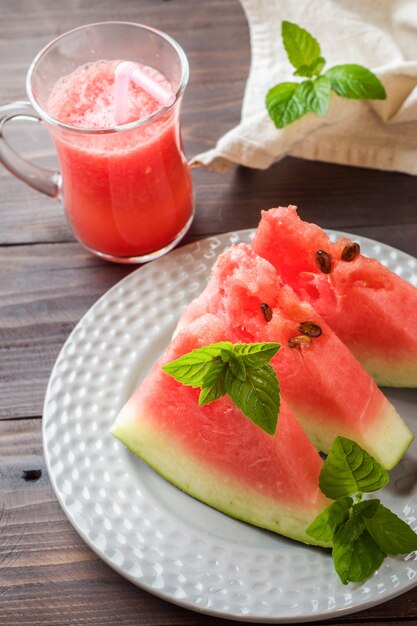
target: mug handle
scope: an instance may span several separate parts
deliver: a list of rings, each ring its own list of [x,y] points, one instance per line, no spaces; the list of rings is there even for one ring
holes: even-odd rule
[[[22,119],[42,123],[42,119],[36,112],[30,103],[26,101],[17,101],[6,105],[0,106],[0,162],[13,174],[18,178],[33,188],[51,197],[58,199],[60,193],[61,183],[61,177],[59,171],[38,166],[20,156],[9,144],[4,136],[4,127],[9,121]]]

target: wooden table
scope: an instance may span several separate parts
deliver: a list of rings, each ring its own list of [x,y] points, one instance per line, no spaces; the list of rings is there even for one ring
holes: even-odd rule
[[[42,402],[49,374],[60,349],[70,331],[100,295],[135,268],[108,264],[88,254],[72,239],[59,204],[29,189],[1,168],[0,293],[0,625],[129,624],[152,625],[220,625],[227,622],[184,610],[157,598],[130,584],[101,561],[84,543],[70,525],[51,488],[42,452],[41,431]],[[183,136],[189,157],[212,146],[216,139],[238,122],[241,99],[249,65],[249,41],[246,20],[237,0],[211,0],[205,3],[182,0],[103,0],[99,2],[67,0],[2,0],[0,19],[0,69],[1,103],[24,98],[25,73],[33,57],[45,43],[64,31],[89,22],[113,20],[140,21],[169,32],[183,45],[190,59],[191,79],[183,106]],[[352,168],[288,158],[267,171],[253,171],[238,167],[225,176],[205,171],[193,171],[198,211],[185,243],[216,233],[256,226],[261,208],[290,203],[299,205],[302,216],[328,227],[369,236],[417,256],[417,179],[407,175]],[[340,624],[417,623],[417,589],[382,605],[335,621]],[[26,156],[45,166],[55,162],[54,152],[44,129],[30,129],[33,139],[27,140],[28,124],[19,124],[8,134]],[[24,480],[24,470],[42,469],[40,480]]]

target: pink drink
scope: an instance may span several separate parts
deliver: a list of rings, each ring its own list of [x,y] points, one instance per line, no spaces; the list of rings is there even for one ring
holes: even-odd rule
[[[193,212],[191,176],[182,149],[179,131],[179,107],[173,106],[155,120],[127,131],[106,133],[101,130],[114,128],[114,71],[118,62],[98,61],[80,67],[71,74],[60,79],[53,88],[48,101],[48,113],[64,124],[82,129],[102,129],[96,132],[82,133],[56,128],[52,130],[60,161],[65,205],[75,233],[86,246],[104,255],[128,258],[150,254],[170,244],[190,222]],[[162,107],[158,102],[132,82],[129,91],[128,123],[146,119]],[[169,86],[167,79],[154,69],[144,68],[159,83]]]

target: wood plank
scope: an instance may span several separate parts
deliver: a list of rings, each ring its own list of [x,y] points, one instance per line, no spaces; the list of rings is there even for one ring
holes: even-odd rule
[[[239,167],[226,175],[203,171],[196,180],[197,200],[197,218],[193,227],[205,233],[233,231],[238,223],[242,229],[252,227],[257,224],[261,210],[280,205],[296,204],[302,218],[319,224],[323,227],[362,233],[371,237],[377,234],[379,239],[385,242],[384,236],[388,235],[387,243],[397,246],[410,254],[417,255],[417,241],[408,228],[415,229],[415,199],[417,192],[417,177],[396,173],[383,173],[378,171],[296,159],[288,157],[265,171],[255,170]],[[382,225],[381,229],[373,229]]]
[[[219,626],[236,623],[193,613],[165,602],[132,585],[116,573],[88,548],[69,523],[55,497],[48,478],[42,453],[40,420],[28,420],[0,421],[0,500],[1,504],[0,523],[0,623],[8,626],[27,625],[82,625],[116,624],[125,625],[140,624],[152,626],[168,625],[173,626]],[[417,596],[412,591],[389,602],[369,610],[329,622],[318,621],[318,624],[333,623],[351,625],[367,622],[375,625],[417,619]],[[37,468],[43,471],[42,477],[34,482],[23,480],[22,475],[24,470]]]
[[[109,264],[87,253],[77,244],[68,243],[64,245],[42,245],[4,248],[0,249],[0,340],[2,347],[2,358],[0,362],[0,417],[41,416],[43,399],[49,374],[56,357],[66,338],[80,318],[102,293],[131,271],[134,267]]]

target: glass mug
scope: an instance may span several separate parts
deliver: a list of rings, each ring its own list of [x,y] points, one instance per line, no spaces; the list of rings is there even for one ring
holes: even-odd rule
[[[127,263],[148,261],[158,257],[174,247],[186,233],[193,219],[194,209],[191,175],[182,147],[180,131],[180,113],[181,101],[189,76],[188,61],[182,48],[169,36],[152,28],[139,24],[124,22],[103,22],[80,27],[62,35],[46,46],[34,60],[28,72],[26,86],[29,102],[16,102],[0,107],[0,162],[20,179],[45,194],[62,200],[72,231],[81,244],[90,251],[108,260]],[[166,78],[176,96],[175,102],[167,107],[160,105],[141,119],[117,126],[90,128],[62,121],[49,111],[51,94],[57,82],[86,64],[94,70],[95,62],[112,63],[115,67],[122,59],[153,68]],[[5,140],[3,130],[5,123],[19,117],[43,122],[48,127],[58,153],[61,172],[38,167],[17,154]],[[92,85],[79,85],[79,89],[90,89]]]

